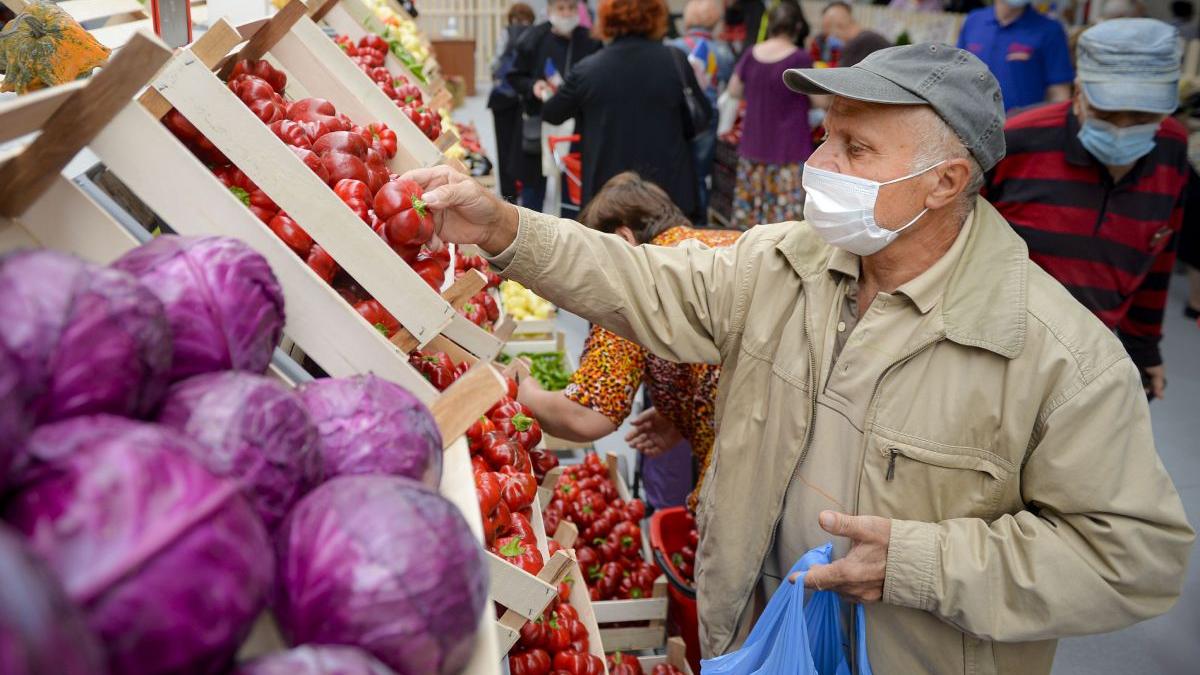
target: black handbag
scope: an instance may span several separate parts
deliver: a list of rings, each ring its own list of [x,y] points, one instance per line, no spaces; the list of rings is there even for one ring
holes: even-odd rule
[[[681,51],[674,48],[668,47],[680,77],[687,113],[685,129],[689,140],[693,139],[709,130],[711,121],[710,109],[706,101],[701,101],[697,98],[704,95],[696,90],[689,83],[684,67],[692,67],[686,62],[686,57]]]
[[[540,155],[541,151],[541,135],[542,119],[540,115],[534,114],[523,113],[522,117],[521,134],[521,143],[522,151],[526,154],[535,154]]]

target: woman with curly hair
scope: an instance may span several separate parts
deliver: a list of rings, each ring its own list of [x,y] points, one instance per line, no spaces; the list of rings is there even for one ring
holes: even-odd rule
[[[625,439],[643,455],[642,469],[648,502],[656,508],[681,504],[693,485],[692,455],[698,469],[696,476],[703,476],[715,436],[714,417],[719,368],[705,364],[678,364],[655,357],[640,346],[594,325],[588,336],[579,366],[564,391],[545,391],[532,376],[520,382],[519,400],[531,408],[547,432],[570,441],[590,442],[613,433],[631,412],[638,387],[645,382],[653,406],[633,420],[634,431]],[[694,228],[661,188],[630,171],[613,176],[582,213],[581,222],[589,228],[615,234],[634,246],[645,244],[667,246],[690,242],[712,247],[732,246],[741,232]],[[679,445],[685,439],[691,448]]]
[[[605,182],[622,171],[635,171],[664,189],[685,214],[696,220],[699,216],[697,182],[689,140],[704,129],[693,129],[684,93],[685,82],[694,92],[702,92],[684,53],[660,43],[667,28],[668,10],[664,0],[600,0],[595,32],[608,46],[579,63],[566,78],[564,85],[543,106],[543,120],[556,125],[574,117],[577,131],[581,136],[583,206],[587,204]],[[702,95],[695,100],[711,113],[711,107]]]

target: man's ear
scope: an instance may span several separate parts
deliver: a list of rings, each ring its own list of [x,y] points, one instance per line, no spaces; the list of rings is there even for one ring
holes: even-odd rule
[[[619,225],[614,231],[615,234],[623,238],[632,246],[638,246],[639,242],[632,229],[625,225]]]
[[[925,207],[931,210],[937,210],[954,203],[967,187],[970,180],[971,168],[970,160],[958,158],[949,160],[933,171],[936,173],[938,180],[934,188],[927,196],[925,202]]]

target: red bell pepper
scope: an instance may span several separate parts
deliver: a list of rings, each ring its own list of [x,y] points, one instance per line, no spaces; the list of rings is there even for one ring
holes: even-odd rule
[[[319,277],[330,284],[340,268],[327,252],[318,244],[314,244],[310,251],[306,261],[308,266],[316,272]]]
[[[552,666],[551,657],[545,650],[535,648],[528,651],[510,654],[509,659],[510,675],[550,675]]]
[[[317,138],[313,141],[312,148],[317,154],[323,156],[331,152],[341,152],[352,155],[365,161],[367,157],[367,151],[370,146],[361,134],[346,129],[346,131],[333,131]]]
[[[347,131],[350,126],[348,119],[338,114],[335,107],[328,100],[317,98],[308,98],[295,101],[288,105],[286,111],[287,118],[295,121],[315,125],[309,128],[311,137],[315,139],[326,133],[334,131]]]
[[[605,666],[603,662],[599,657],[589,654],[570,651],[564,651],[555,655],[553,665],[555,669],[565,670],[570,675],[603,675]]]
[[[514,512],[527,507],[533,503],[537,490],[537,483],[535,477],[528,473],[514,471],[510,473],[501,473],[502,499]]]
[[[460,312],[472,323],[478,326],[484,326],[488,321],[486,313],[482,307],[472,302],[466,302]]]
[[[286,119],[282,119],[272,123],[268,126],[275,134],[282,141],[290,146],[307,149],[311,149],[312,143],[307,131],[302,124]]]
[[[386,40],[380,35],[372,33],[368,33],[359,39],[358,47],[362,48],[375,49],[384,52],[389,51],[389,46]]]
[[[224,154],[176,109],[172,108],[163,118],[163,124],[203,162],[210,165],[222,165],[230,163]]]
[[[352,179],[340,179],[334,187],[334,193],[364,222],[370,223],[369,207],[370,199],[370,189],[364,182]]]
[[[542,433],[539,424],[528,407],[517,401],[512,401],[489,413],[489,416],[499,429],[527,450],[533,450],[542,439]]]
[[[398,149],[398,142],[396,133],[385,124],[381,122],[377,122],[368,125],[364,131],[364,138],[369,144],[380,152],[387,159],[391,159],[396,156]]]
[[[576,498],[570,505],[567,512],[572,521],[578,526],[585,529],[597,520],[603,512],[606,506],[604,499],[597,493],[590,490],[582,490]]]
[[[641,552],[641,529],[636,525],[629,522],[620,522],[614,526],[608,536],[608,542],[616,547],[622,556],[627,559],[637,559]]]
[[[419,253],[417,260],[411,264],[414,271],[434,290],[440,292],[442,286],[445,280],[445,274],[443,269],[436,261],[429,258],[423,258]]]
[[[454,365],[446,353],[420,354],[415,352],[410,357],[410,361],[419,372],[439,391],[444,391],[454,382]]]
[[[329,174],[321,158],[310,150],[306,148],[293,146],[289,146],[293,153],[324,182],[328,184],[329,180]]]
[[[262,79],[251,75],[243,75],[230,81],[228,86],[238,97],[260,120],[269,125],[276,121],[286,118],[286,105],[281,96],[275,92],[269,83]]]
[[[609,675],[644,675],[644,672],[636,656],[625,652],[617,651],[607,656]]]
[[[399,321],[375,299],[371,299],[355,304],[355,310],[385,337],[391,337],[399,328]]]
[[[554,454],[536,449],[529,452],[535,475],[539,481],[543,480],[548,472],[559,465],[559,460]]]
[[[262,79],[268,83],[277,94],[283,95],[287,82],[287,77],[285,73],[276,69],[268,62],[264,60],[255,60],[251,61],[241,60],[236,63],[230,74],[231,81],[243,75],[251,75]]]
[[[650,675],[684,675],[683,671],[670,664],[661,664],[654,666]]]
[[[376,193],[373,206],[378,216],[385,221],[384,237],[391,247],[404,255],[416,247],[416,251],[432,237],[434,227],[432,217],[421,199],[422,188],[411,180],[398,180],[386,184]]]
[[[467,434],[468,444],[472,453],[476,453],[483,440],[485,434],[496,431],[495,425],[487,416],[482,416],[468,428]]]
[[[292,219],[285,212],[281,211],[269,222],[269,227],[286,245],[303,258],[307,257],[314,243],[313,239]]]
[[[526,542],[516,536],[509,536],[498,540],[491,551],[517,567],[533,575],[537,575],[541,570],[544,564],[540,553],[532,543]]]
[[[560,621],[557,614],[552,614],[547,622],[545,622],[543,642],[546,649],[552,653],[556,653],[570,649],[571,637],[569,628]]]

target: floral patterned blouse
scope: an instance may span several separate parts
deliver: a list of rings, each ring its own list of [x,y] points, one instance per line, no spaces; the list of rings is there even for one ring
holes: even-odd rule
[[[714,411],[720,368],[704,364],[682,364],[670,362],[648,353],[644,348],[594,325],[586,341],[580,364],[563,393],[568,399],[599,412],[618,425],[630,414],[638,387],[644,380],[656,409],[688,440],[699,463],[702,481],[715,437]],[[662,233],[650,243],[669,247],[685,240],[694,239],[710,247],[731,246],[742,232],[723,230],[701,230],[678,225]],[[693,496],[700,490],[698,484]]]

